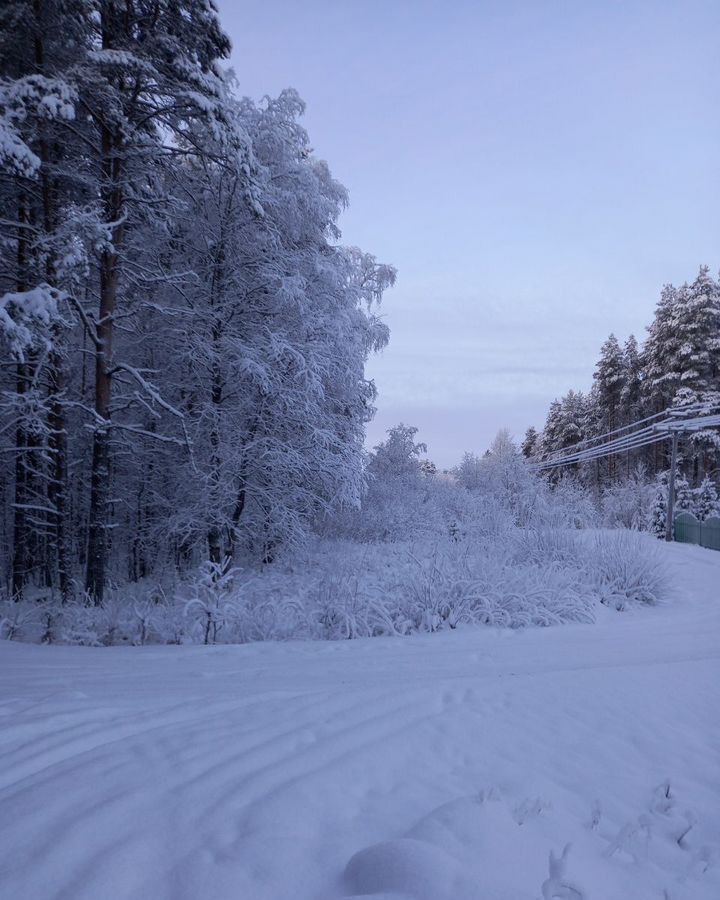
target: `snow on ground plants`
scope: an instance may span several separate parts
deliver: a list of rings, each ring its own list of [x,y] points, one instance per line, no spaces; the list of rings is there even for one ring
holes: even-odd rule
[[[0,642],[0,809],[0,896],[28,900],[335,900],[363,897],[367,900],[715,900],[720,894],[720,716],[720,554],[695,547],[661,546],[674,586],[663,603],[630,605],[621,614],[599,603],[596,622],[530,629],[462,628],[398,638],[202,646],[79,647]]]
[[[312,639],[340,639],[413,634],[481,624],[515,628],[593,621],[604,606],[620,610],[634,603],[656,603],[666,595],[667,579],[660,544],[630,530],[598,531],[550,527],[517,528],[502,517],[453,537],[430,534],[410,540],[360,543],[354,540],[321,538],[289,557],[261,570],[204,565],[192,579],[163,590],[157,585],[129,585],[107,596],[101,608],[80,599],[67,603],[29,598],[0,604],[0,635],[14,639],[93,645],[164,643],[243,643],[261,640]]]

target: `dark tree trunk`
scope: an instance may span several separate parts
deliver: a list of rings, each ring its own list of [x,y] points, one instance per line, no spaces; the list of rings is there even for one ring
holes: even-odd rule
[[[215,410],[215,420],[211,428],[210,439],[212,449],[211,464],[211,496],[214,500],[212,513],[219,512],[220,494],[220,478],[219,439],[218,422],[220,415],[220,408],[222,401],[222,379],[219,365],[215,364],[213,368],[213,377],[211,393],[211,401]],[[217,523],[210,525],[208,533],[208,548],[210,561],[215,564],[222,564],[225,555],[221,529]],[[219,340],[219,333],[215,337]]]
[[[27,578],[29,558],[29,536],[26,507],[28,500],[30,473],[28,464],[29,435],[25,427],[22,410],[16,429],[16,446],[15,469],[13,535],[12,596],[18,600],[22,599],[24,587]],[[26,291],[26,273],[28,258],[27,233],[23,227],[29,220],[25,199],[21,196],[18,203],[18,221],[21,226],[18,231],[16,262],[17,266],[17,292]],[[19,399],[26,393],[30,367],[26,362],[22,362],[17,364],[16,392]]]
[[[52,398],[49,419],[49,449],[51,461],[51,469],[48,496],[53,513],[53,541],[54,569],[57,574],[57,581],[63,603],[67,600],[70,592],[71,573],[68,540],[68,485],[67,462],[67,433],[64,406],[62,400],[62,393],[64,389],[64,362],[59,352],[54,352],[51,359],[50,384]]]
[[[110,429],[112,382],[111,364],[112,360],[113,321],[116,306],[119,272],[118,249],[122,243],[123,231],[121,220],[124,199],[121,186],[122,169],[120,155],[122,149],[120,138],[105,127],[102,134],[103,174],[104,192],[103,203],[106,220],[112,223],[112,247],[104,249],[100,264],[100,299],[99,316],[96,327],[95,380],[95,403],[96,423],[93,439],[88,547],[85,587],[97,606],[102,604],[107,574],[107,563],[109,548],[110,488]]]
[[[28,567],[28,538],[25,506],[27,502],[27,480],[28,474],[26,469],[27,437],[21,418],[16,429],[16,447],[13,534],[12,591],[13,596],[17,601],[22,598]],[[16,391],[19,397],[25,392],[26,378],[25,374],[26,364],[18,364],[17,371]]]

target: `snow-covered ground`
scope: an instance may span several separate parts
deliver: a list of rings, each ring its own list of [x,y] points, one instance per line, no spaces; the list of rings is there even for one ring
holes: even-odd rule
[[[518,631],[480,629],[394,639],[202,647],[85,648],[0,642],[0,897],[21,900],[327,900],[358,895],[397,900],[533,900],[556,897],[595,900],[714,900],[720,897],[720,554],[685,545],[666,548],[676,585],[672,604],[603,615],[596,624]]]

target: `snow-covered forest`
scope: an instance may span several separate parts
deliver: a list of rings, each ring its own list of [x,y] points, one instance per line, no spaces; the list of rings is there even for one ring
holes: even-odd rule
[[[699,115],[692,134],[680,122],[717,64],[697,49],[712,29],[682,30],[685,14],[657,41],[647,36],[667,10],[625,24],[628,4],[219,3],[212,0],[5,0],[0,7],[0,896],[19,900],[717,900],[720,895],[720,287],[697,196],[681,198],[703,227],[667,215],[665,233],[618,221],[634,207],[654,215],[666,207],[644,195],[660,171],[663,199],[683,173],[707,157]],[[646,334],[620,342],[612,333],[601,348],[594,374],[569,344],[607,333],[621,307],[598,308],[604,285],[652,284]],[[387,313],[408,275],[403,321],[409,337],[392,388],[374,368],[394,351]],[[607,249],[630,240],[639,261],[602,277],[597,260],[610,271],[617,261]],[[667,92],[682,141],[667,140]],[[522,438],[506,426],[542,417]],[[693,166],[676,164],[674,154],[691,145]],[[263,97],[253,75],[276,87]],[[476,386],[492,384],[487,408]]]
[[[230,47],[209,5],[193,1],[124,6],[67,2],[4,5],[2,29],[2,257],[0,315],[2,342],[2,546],[4,590],[16,599],[37,586],[68,600],[83,592],[100,606],[110,583],[137,582],[170,568],[186,572],[207,560],[216,565],[237,554],[262,562],[301,544],[318,516],[358,503],[363,492],[363,426],[373,411],[374,387],[363,374],[366,357],[387,342],[387,330],[375,311],[395,272],[360,249],[340,245],[337,218],[347,201],[346,192],[312,151],[300,121],[304,104],[292,89],[256,104],[241,97],[231,77],[218,68]]]

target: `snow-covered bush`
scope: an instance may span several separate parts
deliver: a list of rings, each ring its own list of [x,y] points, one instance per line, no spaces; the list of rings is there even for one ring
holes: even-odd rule
[[[392,600],[388,601],[382,593],[363,583],[362,574],[345,572],[335,573],[331,572],[319,581],[312,593],[314,603],[311,615],[314,626],[313,633],[332,640],[395,634],[399,629],[392,613]]]
[[[556,527],[570,527],[579,529],[596,527],[599,523],[599,513],[592,494],[574,477],[565,474],[554,486],[542,515],[548,525]]]
[[[239,598],[237,592],[233,590],[239,571],[230,567],[229,559],[220,565],[207,561],[202,565],[194,582],[191,587],[191,595],[185,604],[185,613],[190,625],[190,632],[201,639],[203,644],[216,643],[220,632],[235,622],[239,615]]]
[[[576,534],[572,530],[546,527],[539,527],[520,531],[516,534],[513,546],[513,558],[519,564],[551,565],[553,564],[561,566],[570,565],[577,559],[580,551]]]
[[[3,636],[34,640],[55,640],[93,646],[154,643],[240,643],[265,640],[316,639],[336,640],[427,632],[481,625],[513,628],[593,621],[599,601],[619,611],[634,602],[660,602],[667,594],[667,578],[658,546],[635,531],[621,530],[590,534],[546,525],[517,529],[488,499],[473,510],[487,515],[464,521],[462,531],[453,537],[443,530],[414,539],[361,543],[354,540],[319,538],[301,553],[292,554],[261,570],[243,570],[205,564],[192,580],[165,592],[137,587],[133,596],[115,589],[100,607],[80,601],[52,608],[29,601],[3,605]]]
[[[436,548],[434,555],[417,559],[418,571],[403,588],[402,617],[412,631],[433,631],[465,625],[486,625],[515,628],[533,625],[548,625],[571,621],[592,621],[592,596],[583,594],[576,570],[546,564],[520,563],[507,547],[497,544],[478,553],[465,552],[461,555],[455,547]]]
[[[464,453],[463,457],[459,465],[453,471],[453,475],[459,485],[468,490],[479,490],[483,485],[483,464],[482,459],[475,454],[469,451]]]
[[[49,643],[59,642],[91,646],[108,646],[115,643],[131,643],[135,630],[132,620],[132,605],[127,598],[109,594],[104,606],[98,607],[80,600],[63,605],[48,598],[36,598],[30,597],[19,600],[5,601],[0,605],[0,638]]]
[[[46,633],[50,633],[54,612],[53,604],[28,600],[18,601],[7,600],[0,603],[0,638],[12,640],[31,640],[39,637],[44,625]]]
[[[601,503],[602,525],[611,528],[627,528],[646,531],[656,493],[653,483],[649,481],[644,467],[638,466],[627,478],[611,485],[602,492]]]
[[[620,609],[634,600],[647,602],[665,595],[665,573],[655,560],[654,546],[631,532],[619,532],[583,540],[575,529],[532,529],[514,529],[477,540],[471,535],[457,540],[447,537],[359,545],[352,541],[321,541],[308,551],[307,560],[276,568],[272,575],[273,595],[295,598],[305,614],[297,617],[293,627],[285,627],[285,636],[339,639],[432,631],[481,624],[506,627],[559,624],[572,621],[592,621],[599,599]],[[261,578],[243,590],[250,605],[267,589]]]
[[[322,528],[324,534],[340,535],[365,542],[407,540],[410,535],[416,538],[449,536],[455,540],[514,527],[524,527],[552,516],[556,524],[578,527],[596,523],[595,511],[580,486],[574,493],[575,506],[568,509],[566,496],[561,492],[555,499],[545,481],[535,476],[506,431],[500,431],[486,455],[481,458],[467,452],[461,463],[450,475],[425,475],[418,457],[424,445],[414,443],[416,429],[402,425],[390,430],[388,440],[378,446],[368,465],[369,489],[360,509],[336,517]]]
[[[134,605],[131,598],[121,591],[114,589],[107,594],[102,605],[95,605],[87,596],[60,607],[58,631],[60,639],[64,642],[86,646],[108,646],[140,643],[141,626],[134,614]]]
[[[186,624],[181,607],[176,606],[161,587],[139,583],[121,588],[115,587],[109,590],[102,604],[97,606],[89,596],[78,593],[76,598],[64,604],[53,604],[52,637],[61,642],[86,646],[141,645],[149,643],[181,643],[186,629]]]
[[[637,602],[654,604],[666,599],[669,587],[669,576],[659,547],[636,532],[619,530],[598,533],[595,537],[588,558],[588,574],[591,584],[595,585],[601,602],[618,610],[626,608],[629,603]]]

